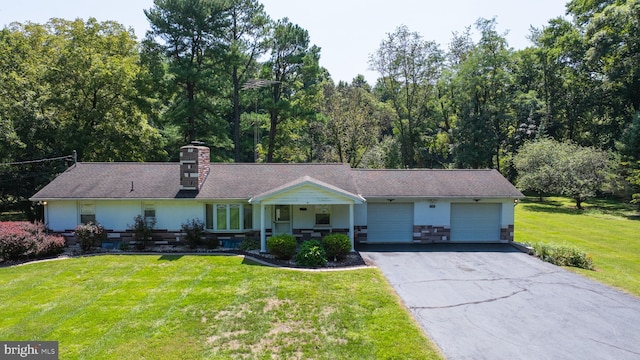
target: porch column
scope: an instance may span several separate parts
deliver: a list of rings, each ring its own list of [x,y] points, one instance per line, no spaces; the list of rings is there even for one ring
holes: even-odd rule
[[[266,241],[265,220],[265,206],[262,202],[260,205],[260,241],[261,247],[260,252],[265,253],[267,252],[266,245]]]
[[[354,243],[354,205],[353,203],[349,203],[349,236],[351,244],[351,252],[355,252]]]

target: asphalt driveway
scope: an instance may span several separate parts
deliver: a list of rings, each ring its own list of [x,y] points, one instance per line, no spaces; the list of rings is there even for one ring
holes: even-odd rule
[[[370,245],[359,249],[362,257],[380,268],[416,319],[449,359],[640,359],[640,300],[634,297],[524,254],[507,245],[406,245],[393,248]]]

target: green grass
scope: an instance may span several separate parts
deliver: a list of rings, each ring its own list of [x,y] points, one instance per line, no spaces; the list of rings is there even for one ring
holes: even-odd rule
[[[570,268],[571,270],[591,278],[622,289],[640,297],[640,219],[637,208],[612,200],[593,200],[583,204],[585,210],[578,210],[570,199],[553,197],[540,202],[533,198],[526,199],[516,206],[515,240],[519,242],[542,243],[575,247],[585,252],[593,258],[596,271]]]
[[[125,256],[109,255],[36,263],[0,269],[0,340],[59,340],[60,359],[98,359],[135,358],[158,359],[345,359],[439,359],[439,353],[409,314],[378,269],[362,269],[349,271],[307,272],[261,266],[236,256]]]

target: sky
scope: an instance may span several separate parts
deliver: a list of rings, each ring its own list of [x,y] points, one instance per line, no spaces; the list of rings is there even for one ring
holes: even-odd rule
[[[418,32],[426,40],[435,41],[445,51],[454,32],[463,32],[465,27],[472,26],[480,18],[496,18],[498,32],[503,33],[508,32],[506,36],[509,46],[515,49],[522,49],[531,45],[528,38],[531,26],[539,28],[547,24],[550,19],[565,15],[565,0],[450,0],[446,1],[412,0],[262,0],[268,15],[274,19],[288,17],[290,21],[309,31],[311,42],[321,48],[320,65],[328,69],[334,81],[351,81],[356,75],[362,74],[372,86],[379,75],[369,70],[368,61],[370,54],[376,51],[386,34],[393,32],[399,25],[405,25],[412,31]],[[152,8],[153,0],[3,0],[0,4],[0,26],[4,27],[13,22],[26,22],[45,23],[52,17],[70,19],[94,17],[100,21],[113,20],[133,29],[138,38],[142,38],[150,26],[142,10]]]

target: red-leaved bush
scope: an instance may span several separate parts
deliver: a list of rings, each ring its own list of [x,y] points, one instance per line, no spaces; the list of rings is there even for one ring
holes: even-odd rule
[[[7,260],[16,260],[24,258],[40,258],[60,254],[63,250],[65,244],[63,238],[59,236],[46,235],[45,226],[41,223],[17,222],[0,222],[0,258]]]

